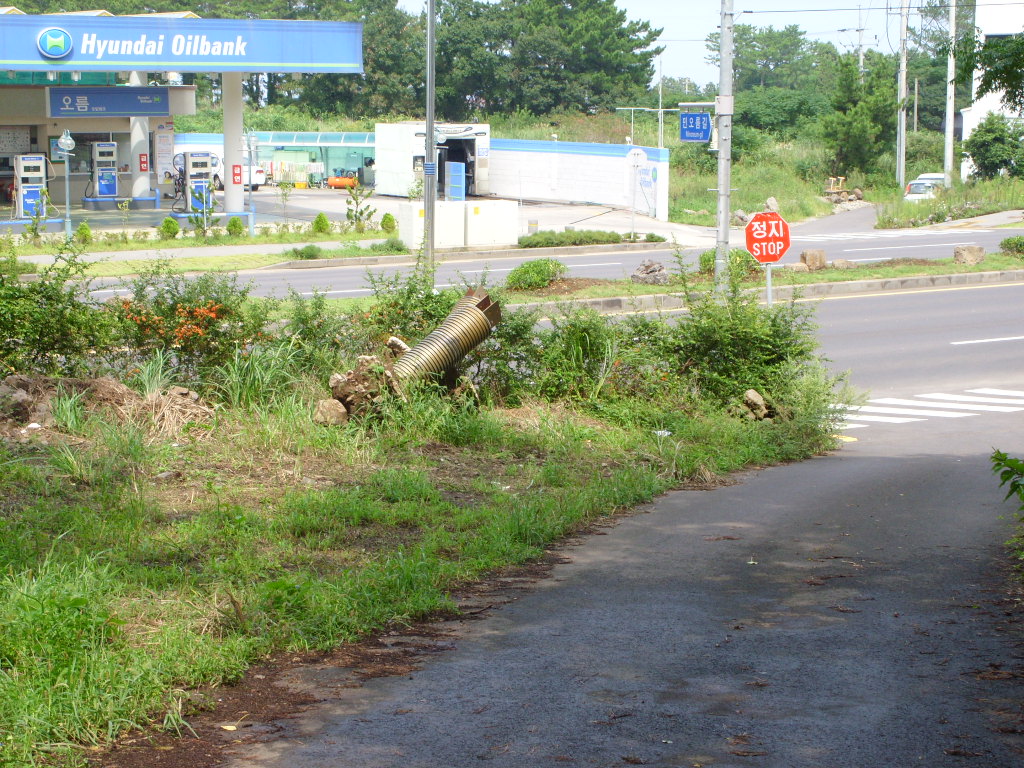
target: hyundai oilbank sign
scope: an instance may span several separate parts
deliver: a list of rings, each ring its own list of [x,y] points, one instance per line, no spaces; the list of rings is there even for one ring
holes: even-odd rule
[[[5,15],[0,18],[0,70],[40,71],[55,69],[86,71],[266,72],[305,72],[362,73],[362,24],[344,22],[166,18],[157,16],[121,17],[46,15]]]

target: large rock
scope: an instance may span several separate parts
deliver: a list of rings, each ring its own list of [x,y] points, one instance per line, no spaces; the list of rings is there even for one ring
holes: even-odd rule
[[[336,399],[330,398],[318,400],[313,417],[315,423],[327,425],[338,425],[343,424],[349,420],[349,414],[344,405]]]
[[[821,249],[808,249],[801,252],[800,257],[801,263],[805,264],[811,271],[819,270],[825,268],[827,264],[825,251]]]
[[[768,416],[769,411],[766,402],[760,393],[753,389],[748,389],[744,394],[744,404],[756,420],[761,420]]]
[[[834,269],[853,269],[857,268],[857,264],[852,261],[844,259],[836,259],[832,261],[830,266]]]
[[[973,265],[984,262],[985,252],[984,247],[973,245],[959,245],[954,247],[954,253],[953,257],[956,264]]]
[[[771,212],[779,212],[779,204],[777,199],[773,196],[766,199],[765,206],[765,210]]]
[[[783,265],[785,269],[795,272],[808,272],[810,271],[806,263],[790,263]]]
[[[667,285],[670,281],[670,277],[663,264],[652,260],[643,260],[631,276],[631,281],[639,283],[653,285]]]

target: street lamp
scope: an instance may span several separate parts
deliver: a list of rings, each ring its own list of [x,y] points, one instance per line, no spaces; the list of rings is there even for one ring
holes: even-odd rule
[[[70,210],[70,194],[69,167],[71,159],[71,152],[75,147],[75,142],[71,136],[69,130],[65,129],[61,137],[57,140],[57,144],[60,150],[64,161],[65,181],[65,199],[64,222],[66,240],[70,241],[72,237],[71,229]]]

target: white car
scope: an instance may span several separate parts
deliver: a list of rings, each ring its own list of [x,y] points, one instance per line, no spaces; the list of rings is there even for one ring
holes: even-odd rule
[[[259,164],[249,160],[248,158],[243,158],[242,165],[242,179],[244,187],[249,187],[251,182],[252,191],[258,191],[259,187],[266,183],[266,176],[265,171]],[[223,179],[220,174],[220,158],[215,155],[214,162],[214,187],[219,191],[224,189]]]
[[[937,183],[929,180],[918,180],[911,181],[907,186],[904,197],[904,201],[910,201],[914,202],[929,199],[935,199],[937,187],[941,185],[941,181]]]

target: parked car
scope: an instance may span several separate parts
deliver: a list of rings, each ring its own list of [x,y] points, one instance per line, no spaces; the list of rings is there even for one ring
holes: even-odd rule
[[[937,189],[941,182],[938,184],[932,181],[924,180],[914,180],[907,185],[904,197],[904,201],[916,201],[935,198],[937,193]]]

